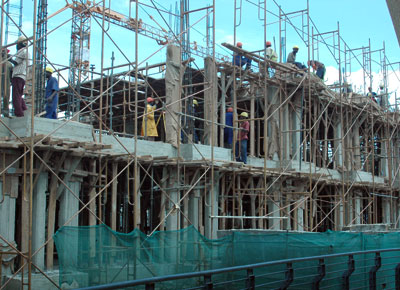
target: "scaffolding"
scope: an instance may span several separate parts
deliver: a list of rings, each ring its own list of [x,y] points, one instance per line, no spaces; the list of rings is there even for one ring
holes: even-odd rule
[[[388,60],[385,49],[372,50],[370,39],[368,45],[353,50],[341,37],[339,22],[333,31],[320,32],[311,17],[308,0],[305,10],[287,12],[275,1],[269,2],[280,14],[270,12],[265,1],[233,1],[233,43],[216,44],[216,0],[205,6],[196,1],[180,0],[174,13],[155,1],[130,1],[124,11],[112,9],[111,2],[73,1],[51,15],[47,15],[48,1],[34,0],[34,31],[31,39],[21,28],[18,32],[26,36],[33,51],[32,69],[34,89],[30,95],[33,113],[23,118],[0,118],[0,188],[0,252],[9,251],[9,260],[3,261],[0,254],[0,274],[0,290],[19,277],[23,288],[32,289],[33,273],[40,273],[55,287],[62,288],[48,272],[58,267],[53,237],[56,230],[65,226],[108,225],[112,230],[127,233],[137,228],[149,236],[158,231],[179,230],[192,225],[209,239],[217,239],[219,231],[236,229],[285,230],[317,232],[350,228],[355,225],[387,224],[389,228],[398,229],[400,216],[399,192],[400,188],[399,115],[397,96],[394,104],[389,102],[388,69],[396,65]],[[288,33],[291,28],[307,49],[307,60],[322,60],[321,50],[326,49],[338,68],[338,79],[328,86],[309,69],[303,71],[285,61]],[[68,85],[60,91],[59,102],[60,120],[47,120],[37,116],[44,108],[44,70],[46,64],[54,68],[60,81]],[[235,46],[244,21],[244,9],[256,6],[256,21],[261,22],[264,47],[255,52]],[[69,63],[63,64],[47,55],[48,37],[69,21],[72,25]],[[279,62],[266,58],[269,15],[279,24]],[[240,150],[241,121],[237,116],[242,112],[249,113],[248,164],[235,161]],[[366,87],[372,87],[372,66],[378,54],[383,86],[378,95],[379,104],[366,94]],[[351,91],[347,82],[355,65],[363,70],[363,93]],[[125,61],[116,63],[113,49],[111,56],[111,67],[106,67],[106,42],[112,43]],[[70,19],[49,29],[47,21],[69,10],[73,13]],[[243,56],[252,61],[251,70],[232,64],[231,54]],[[91,50],[100,51],[100,68],[96,70],[90,63]],[[159,136],[148,136],[148,120],[153,117]],[[225,116],[228,107],[233,107],[233,124],[227,126]],[[226,129],[233,129],[233,143],[226,147]],[[148,111],[147,97],[155,99],[157,104],[153,112]],[[124,33],[124,37],[111,35],[109,28],[116,26]],[[149,61],[164,52],[167,58],[160,62]],[[128,52],[123,50],[126,41],[135,39]],[[90,39],[96,27],[98,39]],[[11,15],[2,4],[2,14]],[[174,18],[178,32],[170,22]],[[89,244],[96,238],[88,235]]]

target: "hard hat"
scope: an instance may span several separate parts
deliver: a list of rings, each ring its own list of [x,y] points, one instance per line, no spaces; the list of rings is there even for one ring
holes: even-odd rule
[[[26,41],[26,37],[24,36],[19,36],[17,40],[18,44],[19,42],[23,42]]]
[[[227,112],[233,112],[233,108],[232,107],[228,107],[227,110]]]
[[[55,72],[54,71],[51,67],[46,67],[45,71],[51,73]]]
[[[242,44],[243,45],[241,42],[237,42],[237,47],[242,48]]]
[[[296,44],[294,47],[293,45],[293,50],[297,49],[298,51],[299,48]]]
[[[243,112],[239,115],[246,118],[248,118],[248,113],[247,112]]]
[[[267,41],[266,44],[267,48],[268,47],[272,45],[270,41]]]
[[[147,99],[147,103],[155,102],[154,101],[154,99],[152,97],[148,97]]]
[[[198,102],[195,98],[193,101],[193,105],[198,106]]]

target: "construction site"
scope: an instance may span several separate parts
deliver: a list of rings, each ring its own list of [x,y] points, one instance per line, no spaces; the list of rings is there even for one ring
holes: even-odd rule
[[[16,44],[11,35],[27,37],[30,64],[23,96],[28,107],[23,117],[0,117],[0,289],[72,289],[121,281],[265,261],[272,253],[254,251],[253,256],[242,260],[232,254],[238,233],[262,237],[255,244],[273,240],[288,250],[274,259],[298,255],[281,235],[295,235],[306,244],[315,237],[335,248],[334,239],[324,235],[331,231],[340,236],[342,248],[357,249],[340,232],[359,234],[369,230],[371,239],[363,238],[363,248],[373,239],[382,247],[396,247],[400,241],[400,106],[400,96],[388,89],[389,73],[400,77],[399,62],[389,60],[384,45],[366,39],[362,48],[351,48],[342,37],[339,23],[330,31],[319,31],[310,13],[310,2],[303,0],[304,10],[286,12],[283,1],[235,0],[229,2],[232,42],[217,43],[216,34],[219,12],[215,1],[175,1],[129,0],[114,6],[111,1],[66,0],[51,4],[58,10],[48,11],[49,0],[1,0],[1,49],[13,49]],[[338,76],[329,84],[316,75],[310,67],[302,70],[285,60],[292,47],[287,38],[288,33],[295,34],[304,61],[319,60],[323,50],[336,65]],[[238,46],[238,35],[246,9],[255,13],[251,16],[258,24],[259,51],[251,51]],[[46,79],[45,68],[50,66],[60,86],[57,119],[44,118]],[[348,80],[355,66],[363,71],[363,86],[355,91]],[[68,59],[49,56],[55,42],[62,42],[69,52]],[[394,1],[386,1],[399,37],[398,18],[400,5]],[[31,6],[32,31],[26,31],[22,25],[25,6]],[[375,100],[368,92],[368,87],[373,87],[373,70],[382,76]],[[278,60],[266,58],[266,41],[272,41],[272,34]],[[246,121],[249,125],[247,147],[243,153],[241,124]],[[248,67],[233,64],[232,57],[236,55],[243,56],[252,64]],[[303,251],[303,256],[326,252],[322,248]],[[232,125],[227,124],[226,113],[231,110],[233,119]],[[150,119],[154,121],[156,134],[149,134]],[[391,239],[372,238],[374,234],[390,235]],[[272,22],[277,28],[273,34],[268,30]],[[229,129],[232,135],[230,144],[226,145]],[[176,285],[158,289],[181,289]],[[235,156],[246,154],[245,162]],[[7,61],[2,55],[1,64]]]

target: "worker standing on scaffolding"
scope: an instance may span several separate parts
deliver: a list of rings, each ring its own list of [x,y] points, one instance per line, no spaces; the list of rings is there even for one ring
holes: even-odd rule
[[[311,60],[309,62],[308,60],[308,65],[312,67],[315,72],[316,70],[316,75],[322,80],[323,80],[326,72],[326,70],[325,66],[322,62]]]
[[[152,97],[149,97],[145,100],[147,100],[147,107],[146,105],[147,111],[144,115],[143,118],[141,136],[146,136],[147,140],[154,141],[156,136],[158,138],[158,134],[156,125],[155,121],[154,112],[156,108],[155,101]]]
[[[47,67],[45,71],[47,80],[46,87],[45,95],[46,99],[46,111],[45,118],[53,119],[57,119],[58,94],[59,88],[58,82],[56,78],[52,76],[53,70],[52,68],[48,67]]]
[[[247,165],[247,149],[248,135],[250,127],[249,121],[245,120],[249,117],[247,112],[242,112],[239,116],[240,124],[239,122],[239,127],[238,140],[236,143],[236,149],[235,147],[236,153],[236,161],[241,162],[242,162]]]
[[[228,107],[227,110],[225,117],[225,123],[227,127],[224,128],[224,147],[228,149],[232,149],[233,137],[233,109],[232,107]]]
[[[14,110],[15,116],[20,117],[24,117],[24,112],[27,108],[24,100],[22,96],[24,92],[24,88],[27,74],[28,63],[29,55],[27,49],[27,41],[24,36],[20,36],[17,41],[17,52],[14,59],[11,59],[10,62],[14,64],[11,82],[12,84],[12,99]]]
[[[272,45],[270,41],[267,41],[266,44],[266,53],[265,55],[266,59],[276,62],[278,61],[278,57],[277,54],[271,46]],[[269,77],[271,72],[272,76],[274,75],[274,72],[267,62],[266,67],[266,68],[268,72],[268,75]],[[265,68],[264,70],[264,68],[265,64],[261,63],[259,65],[259,69],[260,73],[264,75]]]
[[[374,92],[373,92],[371,87],[368,87],[368,91],[367,96],[368,97],[373,101],[376,103],[377,103],[377,94]]]
[[[289,53],[288,57],[287,58],[287,63],[291,63],[295,65],[300,69],[303,70],[307,69],[307,67],[301,63],[300,62],[296,62],[296,55],[299,50],[299,48],[296,44],[294,47],[293,45],[293,51]]]
[[[1,84],[0,89],[1,93],[0,94],[3,101],[2,104],[3,102],[2,112],[4,117],[9,117],[9,106],[10,92],[11,78],[13,67],[10,61],[8,59],[11,57],[8,55],[9,51],[10,50],[3,49],[2,52],[1,74]]]
[[[232,60],[233,65],[239,66],[241,67],[245,66],[246,71],[247,70],[251,68],[251,59],[248,58],[241,53],[239,53],[235,52],[233,56],[233,62]],[[241,42],[238,42],[236,46],[241,49],[242,49],[242,45],[243,46]]]

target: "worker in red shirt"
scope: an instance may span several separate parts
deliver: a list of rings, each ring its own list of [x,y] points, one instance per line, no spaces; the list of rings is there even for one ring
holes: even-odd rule
[[[235,153],[236,161],[241,162],[247,164],[247,151],[248,135],[250,127],[249,121],[245,120],[249,117],[247,112],[242,112],[239,116],[240,124],[239,122],[239,127],[238,140],[236,143],[236,151]]]

